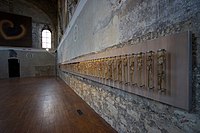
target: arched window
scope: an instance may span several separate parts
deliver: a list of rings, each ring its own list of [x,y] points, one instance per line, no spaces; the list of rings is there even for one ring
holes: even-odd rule
[[[42,48],[44,48],[48,50],[49,49],[51,49],[51,30],[50,32],[49,28],[46,28],[42,30]]]

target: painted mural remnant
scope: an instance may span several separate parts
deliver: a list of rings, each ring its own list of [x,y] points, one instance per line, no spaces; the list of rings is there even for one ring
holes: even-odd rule
[[[8,13],[0,12],[0,46],[4,46],[19,47],[31,47],[32,45],[32,19],[29,17],[12,14]]]

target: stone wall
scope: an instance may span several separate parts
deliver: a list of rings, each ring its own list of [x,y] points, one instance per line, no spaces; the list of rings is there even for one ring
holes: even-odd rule
[[[199,126],[200,124],[200,7],[200,0],[142,0],[106,0],[102,1],[96,0],[88,0],[73,25],[71,25],[71,30],[65,34],[58,48],[58,63],[62,63],[71,59],[88,54],[116,47],[122,47],[125,45],[133,45],[146,40],[151,40],[159,37],[190,30],[193,34],[193,43],[192,49],[193,55],[192,60],[193,76],[191,77],[193,82],[192,87],[193,94],[192,99],[192,109],[190,113],[183,110],[142,97],[119,90],[65,73],[61,71],[59,73],[60,77],[81,97],[101,116],[118,131],[121,133],[132,132],[149,132],[153,133],[160,132],[164,133],[179,132],[188,132],[193,133],[200,132]]]
[[[200,132],[199,125],[200,123],[199,112],[193,112],[189,113],[185,111],[148,99],[114,88],[100,84],[78,77],[60,71],[60,77],[89,105],[103,118],[114,128],[120,133],[147,133],[145,132],[152,133],[183,133],[181,132],[190,133],[195,133]]]
[[[15,58],[19,59],[20,65],[20,77],[27,77],[44,76],[54,76],[55,74],[55,55],[53,55],[45,51],[31,51],[15,50],[15,51],[17,55]],[[10,54],[9,50],[1,50],[0,53],[0,63],[1,61],[0,70],[0,79],[2,79],[9,78],[8,61],[9,58],[10,60],[9,52]]]
[[[80,0],[59,0],[58,3],[58,35],[59,41],[60,41],[64,33],[65,32],[70,20],[71,20],[74,13],[76,9],[77,5],[79,1]]]
[[[34,75],[38,77],[43,76],[54,76],[55,74],[55,66],[53,65],[45,65],[43,66],[35,66],[35,72],[37,73]]]

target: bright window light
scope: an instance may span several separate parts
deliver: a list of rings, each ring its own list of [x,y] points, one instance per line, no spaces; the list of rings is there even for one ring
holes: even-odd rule
[[[49,49],[51,49],[51,32],[48,30],[43,30],[42,33],[42,48]]]

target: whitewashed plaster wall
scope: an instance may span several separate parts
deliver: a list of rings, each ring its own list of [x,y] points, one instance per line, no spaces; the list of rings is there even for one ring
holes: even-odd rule
[[[131,39],[135,39],[136,43],[143,40],[158,38],[159,36],[163,36],[177,32],[180,32],[183,28],[184,31],[191,30],[191,24],[186,25],[186,27],[182,27],[181,22],[182,24],[189,23],[193,15],[194,17],[199,11],[200,2],[197,0],[190,1],[186,0],[183,1],[179,0],[171,0],[173,1],[166,0],[162,1],[158,0],[147,0],[143,1],[137,0],[82,0],[79,4],[71,22],[70,22],[66,31],[58,48],[59,54],[59,63],[64,62],[75,57],[102,50],[109,47],[113,46]],[[79,11],[81,7],[83,7],[81,11]],[[197,28],[195,32],[199,32]]]
[[[16,50],[15,48],[15,53],[16,51],[17,55],[16,59],[19,59],[20,69],[20,77],[27,77],[44,76],[51,76],[55,75],[55,55],[53,55],[46,51],[42,51],[24,50]],[[2,79],[9,78],[8,61],[9,58],[10,60],[9,53],[10,53],[9,50],[0,50],[0,79]],[[12,48],[11,50],[13,50]]]
[[[113,13],[116,9],[112,9],[112,4],[108,1],[92,0],[88,0],[83,8],[83,9],[80,13],[77,18],[72,25],[68,25],[71,26],[71,30],[65,32],[69,34],[65,34],[63,39],[58,49],[60,51],[58,55],[59,57],[59,62],[63,62],[75,57],[104,49],[107,47],[115,45],[119,43],[119,23],[118,16]],[[80,4],[79,4],[77,8],[79,8]]]

